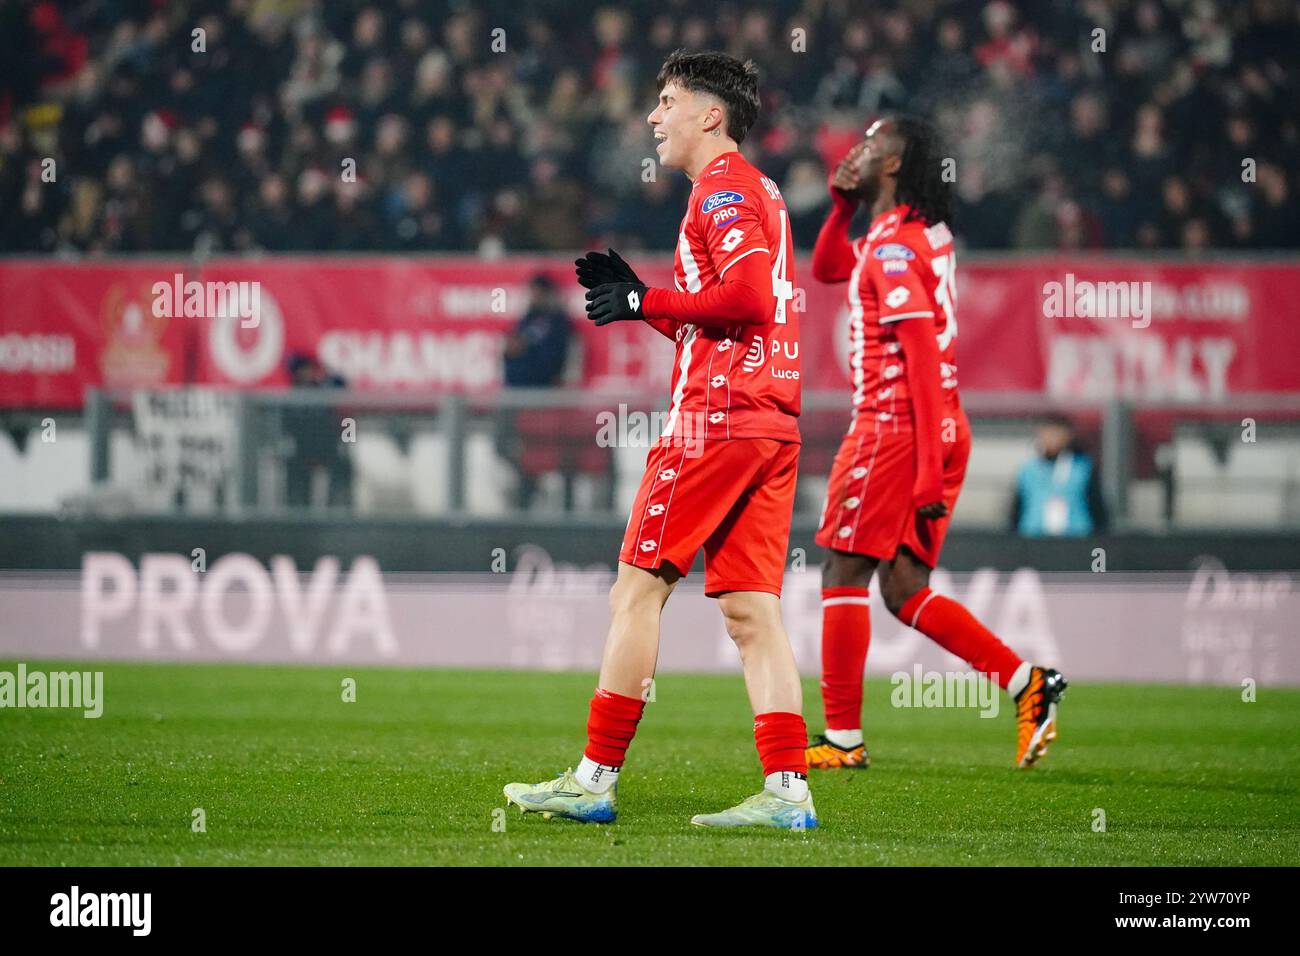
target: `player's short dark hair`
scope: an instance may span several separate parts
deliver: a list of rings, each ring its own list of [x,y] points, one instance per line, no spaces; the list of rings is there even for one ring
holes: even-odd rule
[[[726,110],[726,133],[738,144],[742,142],[755,121],[760,108],[757,69],[752,60],[742,61],[723,52],[690,53],[679,49],[670,54],[658,73],[657,84],[660,90],[670,80],[689,91],[707,93],[721,100]]]
[[[896,196],[898,202],[912,208],[908,219],[919,219],[929,226],[939,222],[952,223],[952,195],[951,184],[943,179],[943,165],[947,158],[936,129],[928,122],[918,117],[905,114],[891,114],[882,118],[892,126],[892,135],[899,142],[901,162],[897,175]]]
[[[1037,423],[1040,426],[1057,427],[1073,432],[1075,429],[1074,422],[1070,416],[1062,412],[1054,410],[1050,410],[1038,416]]]

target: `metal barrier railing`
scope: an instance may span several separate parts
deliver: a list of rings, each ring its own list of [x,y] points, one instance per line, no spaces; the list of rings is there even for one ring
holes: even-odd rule
[[[285,451],[292,440],[305,441],[292,430],[352,420],[408,444],[414,434],[434,433],[441,438],[441,463],[428,479],[439,484],[446,515],[474,517],[467,508],[468,448],[473,436],[487,434],[497,440],[512,421],[522,452],[536,456],[544,468],[548,461],[598,474],[607,466],[589,451],[597,446],[598,415],[618,412],[649,417],[663,410],[661,394],[634,395],[567,389],[511,389],[483,395],[426,395],[380,394],[328,389],[223,392],[230,437],[224,452],[228,471],[223,509],[246,514],[286,507],[265,494],[259,472],[268,457],[283,469],[297,452]],[[1221,443],[1247,421],[1256,422],[1269,440],[1296,444],[1298,468],[1251,479],[1276,483],[1285,496],[1300,496],[1300,394],[1239,394],[1215,402],[1139,401],[1117,398],[1103,404],[1049,400],[1039,393],[970,392],[962,396],[979,448],[980,434],[1030,434],[1032,421],[1049,408],[1076,416],[1094,451],[1113,528],[1132,526],[1131,496],[1137,480],[1164,483],[1164,524],[1178,524],[1173,502],[1180,478],[1152,451],[1178,427],[1199,429]],[[111,486],[116,479],[111,454],[111,430],[137,427],[132,405],[142,394],[89,390],[83,418],[90,442],[90,485]],[[847,394],[837,391],[811,391],[804,394],[805,461],[824,463],[849,419]],[[611,494],[594,510],[616,512]],[[307,409],[324,413],[315,426]],[[819,464],[809,476],[826,473]],[[613,484],[618,475],[601,476]]]

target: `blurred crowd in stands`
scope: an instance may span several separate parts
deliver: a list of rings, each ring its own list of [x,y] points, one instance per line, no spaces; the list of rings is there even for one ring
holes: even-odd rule
[[[0,253],[189,253],[304,250],[461,251],[573,250],[599,243],[663,251],[671,246],[689,184],[681,174],[657,168],[645,115],[654,107],[656,69],[673,48],[722,49],[757,61],[765,107],[744,149],[781,186],[800,246],[810,247],[827,204],[825,172],[881,111],[902,109],[937,121],[955,161],[956,230],[965,247],[979,249],[1300,249],[1300,4],[1292,0],[881,0],[766,0],[762,4],[679,0],[486,0],[482,2],[310,0],[72,0],[60,2],[0,2]]]

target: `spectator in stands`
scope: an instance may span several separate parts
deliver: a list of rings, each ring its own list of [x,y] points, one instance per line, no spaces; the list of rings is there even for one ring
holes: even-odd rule
[[[571,336],[569,317],[564,309],[553,280],[545,274],[538,274],[531,281],[528,308],[504,343],[504,382],[507,387],[553,387],[561,384],[566,367]]]
[[[283,428],[292,441],[293,450],[286,460],[286,501],[291,508],[305,508],[312,504],[312,484],[318,469],[324,469],[328,478],[327,504],[331,507],[350,508],[352,504],[353,480],[353,464],[345,448],[342,420],[336,409],[313,403],[287,406],[282,413]],[[296,354],[289,359],[288,367],[294,389],[345,388],[343,377],[329,372],[319,360],[312,356]]]
[[[1016,479],[1010,525],[1013,532],[1025,537],[1064,536],[1083,536],[1103,532],[1107,525],[1107,517],[1094,461],[1080,446],[1076,438],[1073,423],[1067,415],[1053,413],[1043,417],[1037,428],[1037,455],[1022,465]]]
[[[644,121],[658,64],[673,47],[716,48],[755,59],[765,76],[765,105],[746,149],[787,192],[798,242],[820,212],[798,202],[813,181],[806,144],[861,134],[863,115],[892,107],[932,115],[955,145],[958,238],[971,248],[1300,248],[1300,125],[1293,105],[1300,82],[1300,21],[1294,3],[1264,0],[1235,4],[1173,0],[1093,0],[1083,5],[1004,0],[965,4],[864,4],[774,0],[760,11],[663,10],[592,0],[538,6],[497,0],[373,3],[48,2],[0,4],[0,210],[0,252],[205,252],[359,250],[502,252],[586,247],[605,236],[625,247],[661,247],[637,234],[640,219],[658,230],[663,211],[681,206],[674,192],[642,179],[643,160],[654,157]],[[356,189],[336,189],[344,159],[356,161]],[[58,161],[57,182],[39,178],[46,157]],[[1258,180],[1241,179],[1243,158],[1256,161]],[[194,25],[205,30],[206,51],[191,49]],[[1106,30],[1107,52],[1091,49],[1097,27]],[[795,28],[805,33],[806,53],[790,49]],[[489,46],[499,26],[505,48]]]
[[[504,384],[510,388],[556,388],[562,384],[567,364],[571,337],[570,323],[553,280],[545,274],[538,274],[531,280],[529,302],[525,313],[504,342]],[[538,476],[525,462],[526,440],[521,431],[521,419],[526,417],[530,426],[541,420],[542,429],[562,427],[563,411],[532,412],[507,407],[502,409],[498,422],[497,452],[513,466],[518,476],[518,505],[522,510],[530,507],[536,494]]]

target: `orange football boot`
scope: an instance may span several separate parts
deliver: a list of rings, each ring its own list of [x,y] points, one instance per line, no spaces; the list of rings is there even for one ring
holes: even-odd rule
[[[1028,768],[1047,754],[1048,746],[1057,736],[1057,707],[1068,685],[1066,679],[1058,671],[1034,666],[1031,670],[1029,682],[1016,698],[1018,731],[1016,762],[1017,768]]]
[[[839,769],[843,768],[868,769],[870,762],[869,754],[864,744],[848,749],[841,748],[828,740],[824,735],[820,735],[805,751],[809,769]]]

